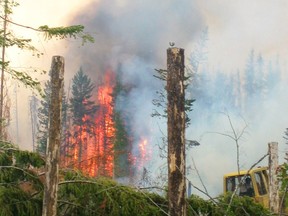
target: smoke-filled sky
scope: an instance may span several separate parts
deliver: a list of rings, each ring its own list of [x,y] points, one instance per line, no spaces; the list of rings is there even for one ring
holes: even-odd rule
[[[45,24],[52,26],[59,26],[75,24],[84,24],[87,31],[95,37],[95,43],[81,46],[80,42],[70,39],[63,42],[55,41],[46,42],[39,34],[34,35],[25,30],[26,37],[32,37],[35,43],[45,55],[39,59],[23,57],[19,54],[11,53],[15,66],[21,66],[26,65],[40,67],[49,71],[52,55],[63,55],[66,60],[66,85],[81,66],[96,81],[108,67],[124,74],[123,83],[133,83],[137,85],[128,97],[126,106],[119,105],[119,109],[131,110],[134,128],[139,128],[139,140],[141,135],[148,136],[151,152],[155,152],[163,123],[150,118],[153,107],[151,102],[155,95],[155,90],[160,87],[153,77],[155,68],[166,68],[166,50],[169,46],[169,42],[173,41],[178,46],[185,49],[188,64],[190,55],[203,30],[208,26],[207,57],[205,66],[214,70],[220,69],[227,73],[234,73],[238,70],[243,73],[250,50],[254,49],[256,53],[261,53],[265,59],[274,59],[279,58],[282,70],[282,79],[286,78],[286,62],[288,55],[288,2],[284,0],[275,1],[271,0],[220,0],[216,1],[200,0],[147,0],[143,1],[113,0],[84,1],[76,0],[63,1],[49,0],[38,0],[37,4],[32,0],[21,1],[13,17],[15,22],[35,27]],[[233,143],[224,137],[206,133],[210,131],[224,132],[229,130],[225,116],[215,113],[213,123],[209,124],[204,122],[186,130],[187,138],[199,140],[202,143],[186,156],[190,164],[192,155],[212,197],[222,192],[222,177],[224,173],[235,170],[235,149]],[[244,119],[251,124],[251,128],[242,145],[241,154],[243,167],[248,168],[267,152],[267,143],[271,141],[278,141],[282,158],[284,147],[283,132],[287,126],[285,112],[288,108],[285,102],[285,92],[280,95],[278,91],[275,97],[280,99],[265,105],[261,111],[263,114],[254,119]],[[21,133],[20,142],[23,148],[31,148],[28,133]],[[244,123],[236,116],[231,116],[240,131]],[[157,161],[158,155],[153,155],[149,164],[157,164],[161,165],[164,161]],[[191,181],[198,182],[196,176],[188,175]],[[20,128],[27,128],[27,120],[21,123]],[[193,121],[193,112],[198,112],[196,103],[191,115]],[[17,102],[25,105],[28,101],[23,99]],[[150,172],[157,172],[156,168]]]
[[[205,0],[200,0],[188,1],[182,0],[177,2],[172,0],[163,2],[140,1],[116,0],[105,1],[108,14],[112,14],[121,18],[127,14],[126,27],[118,27],[132,34],[138,34],[139,41],[145,46],[147,37],[155,37],[156,32],[161,32],[161,34],[165,34],[169,31],[166,38],[159,42],[157,48],[167,48],[167,41],[175,41],[176,45],[188,49],[193,40],[188,43],[182,40],[185,35],[190,34],[192,39],[206,24],[209,28],[209,63],[215,67],[220,66],[228,70],[234,70],[236,66],[244,65],[249,50],[253,48],[263,54],[268,56],[279,55],[283,57],[287,57],[287,38],[288,32],[287,28],[288,16],[286,12],[288,5],[287,1],[283,0],[276,1],[270,0],[256,0],[252,1],[246,0],[237,0],[232,2],[228,0],[209,1]],[[73,20],[79,11],[83,11],[87,14],[93,13],[99,10],[98,5],[104,8],[104,3],[98,0],[93,1],[89,0],[82,1],[78,0],[64,1],[59,2],[55,1],[39,0],[36,5],[34,0],[27,0],[24,2],[19,2],[20,6],[15,11],[15,19],[20,21],[28,25],[37,27],[41,25],[46,24],[53,26],[66,25]],[[95,40],[99,39],[102,35],[97,29],[87,29],[88,32],[96,33]],[[142,28],[142,31],[132,32],[135,27]],[[128,47],[131,47],[135,41],[131,41]],[[49,49],[43,41],[42,41],[44,48]],[[177,20],[183,23],[177,25]],[[108,24],[107,29],[112,28]],[[48,55],[54,55],[51,51]],[[60,53],[64,53],[61,49]],[[108,20],[102,23],[109,22]]]

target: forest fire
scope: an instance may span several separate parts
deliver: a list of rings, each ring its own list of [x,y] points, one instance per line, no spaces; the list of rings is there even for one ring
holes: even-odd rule
[[[144,140],[141,140],[140,144],[139,142],[140,157],[142,161],[145,160],[145,159],[147,156],[146,148],[148,140],[147,142],[147,139],[143,139]]]
[[[98,175],[113,177],[114,163],[114,143],[115,127],[113,119],[113,99],[112,95],[115,82],[115,75],[112,70],[107,70],[104,76],[103,83],[97,87],[96,104],[96,111],[92,116],[84,115],[81,120],[82,124],[73,126],[72,131],[66,133],[70,135],[68,135],[65,142],[67,147],[65,151],[63,166],[76,168],[83,171],[86,174],[90,176],[100,176]],[[88,100],[82,100],[82,104],[87,104]]]
[[[148,161],[150,153],[149,154],[148,144],[148,140],[144,138],[141,138],[141,139],[138,145],[139,152],[139,156],[137,160],[138,166],[141,170],[142,169],[147,161]]]
[[[111,70],[107,70],[105,74],[104,80],[104,84],[98,88],[98,96],[97,94],[98,104],[99,108],[96,114],[95,123],[96,145],[96,151],[90,153],[97,156],[97,163],[93,166],[97,169],[88,174],[93,175],[94,173],[97,175],[103,175],[113,177],[114,161],[114,151],[113,144],[115,132],[115,125],[113,119],[113,99],[112,95],[115,82],[115,75]]]
[[[131,177],[135,174],[134,171],[140,172],[149,158],[150,153],[148,149],[148,140],[141,135],[137,142],[131,131],[129,113],[125,109],[120,111],[115,109],[115,101],[117,97],[117,93],[115,89],[116,81],[116,74],[111,70],[106,70],[101,83],[96,86],[94,97],[81,99],[81,103],[77,108],[80,110],[87,110],[92,109],[91,114],[83,114],[76,125],[74,116],[73,123],[66,132],[66,137],[62,154],[62,166],[81,170],[84,174],[94,177],[99,176],[103,176],[115,178],[122,177]],[[133,147],[134,140],[136,145]],[[86,88],[85,85],[80,88]],[[118,91],[121,92],[117,86]]]

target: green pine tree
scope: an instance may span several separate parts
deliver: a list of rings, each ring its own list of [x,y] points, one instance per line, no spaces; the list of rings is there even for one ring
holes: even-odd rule
[[[72,80],[73,84],[72,85],[72,97],[70,100],[70,107],[73,114],[73,123],[76,125],[81,126],[83,125],[92,126],[94,125],[93,121],[89,120],[85,120],[85,116],[93,116],[97,110],[97,106],[96,106],[94,101],[91,100],[92,94],[92,92],[95,87],[90,78],[85,74],[84,73],[82,68],[80,67],[79,71],[75,75]]]
[[[91,100],[93,90],[95,87],[90,78],[84,73],[82,68],[80,67],[79,71],[75,75],[72,80],[73,84],[72,85],[72,96],[70,99],[70,107],[74,129],[74,133],[73,135],[76,141],[74,147],[78,146],[78,162],[80,163],[83,159],[83,152],[85,144],[80,136],[84,131],[90,135],[94,135],[94,122],[93,117],[97,109],[95,102]]]

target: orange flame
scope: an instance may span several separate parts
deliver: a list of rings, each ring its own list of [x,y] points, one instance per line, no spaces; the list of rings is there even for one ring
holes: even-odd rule
[[[65,151],[63,160],[61,160],[63,166],[79,169],[84,173],[92,177],[101,176],[114,177],[114,161],[118,159],[119,150],[114,150],[115,132],[116,134],[115,123],[113,118],[114,110],[113,91],[116,83],[115,76],[112,70],[107,70],[105,73],[102,86],[98,86],[96,98],[98,108],[93,118],[90,116],[85,116],[81,119],[84,123],[89,121],[95,124],[88,126],[84,124],[81,126],[73,126],[73,129],[67,132],[69,135],[66,141],[68,147],[65,147],[64,151]],[[147,161],[148,161],[150,156],[149,147],[149,141],[145,138],[141,138],[138,144],[137,154],[132,154],[132,145],[130,150],[128,150],[128,159],[130,164],[135,168],[142,169]],[[130,175],[134,175],[134,169],[129,169]],[[129,139],[130,144],[134,143],[131,136]],[[82,104],[86,104],[88,101],[84,100]]]
[[[114,155],[113,140],[115,133],[115,125],[112,117],[113,113],[114,107],[112,106],[113,100],[112,94],[115,83],[115,76],[112,71],[108,71],[105,73],[104,82],[105,82],[103,86],[99,87],[98,92],[98,98],[99,108],[97,117],[95,121],[96,128],[95,131],[98,136],[98,158],[100,159],[98,162],[98,174],[112,177],[114,168]]]
[[[74,136],[65,141],[69,143],[69,147],[64,154],[67,155],[62,163],[66,166],[71,166],[79,169],[91,176],[95,176],[102,175],[111,177],[113,176],[114,162],[114,154],[113,141],[115,134],[115,126],[112,115],[114,110],[112,93],[115,83],[115,74],[109,69],[105,74],[103,85],[98,88],[97,97],[98,109],[95,115],[94,121],[95,125],[89,129],[84,123],[83,126],[74,126]],[[82,119],[83,122],[90,120],[91,116],[84,116]],[[84,99],[83,104],[88,103]]]
[[[148,149],[148,140],[144,138],[142,138],[138,145],[139,151],[139,156],[137,160],[138,162],[137,161],[138,165],[138,168],[142,169],[147,161],[149,160],[149,155],[150,155],[148,151],[149,147]]]

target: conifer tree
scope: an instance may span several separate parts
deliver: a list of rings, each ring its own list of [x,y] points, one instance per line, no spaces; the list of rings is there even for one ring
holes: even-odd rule
[[[41,101],[40,102],[40,106],[38,110],[38,114],[37,137],[37,146],[36,151],[41,154],[44,155],[46,154],[47,141],[48,137],[48,133],[49,113],[49,108],[51,92],[51,83],[49,79],[45,84],[45,86],[43,90],[43,97]],[[64,131],[66,123],[67,112],[68,106],[65,93],[63,94],[62,105],[62,136],[64,133]],[[65,144],[63,140],[63,142],[61,145],[61,149],[63,149]]]
[[[70,107],[74,129],[75,146],[78,150],[77,155],[79,164],[83,158],[83,153],[85,142],[84,144],[81,136],[84,131],[88,135],[93,135],[94,131],[94,124],[93,117],[97,109],[95,102],[91,100],[92,92],[95,87],[91,80],[83,71],[81,66],[79,70],[75,75],[72,80],[72,96],[70,99]]]
[[[43,89],[44,94],[43,98],[40,102],[41,105],[38,110],[38,124],[37,143],[37,147],[36,151],[44,155],[45,155],[46,151],[48,135],[48,131],[49,113],[49,109],[51,90],[51,85],[50,81],[47,81],[45,84],[44,91]]]
[[[279,62],[277,58],[275,63],[271,60],[269,61],[267,71],[267,83],[268,93],[273,93],[274,88],[276,87],[279,82],[280,84],[281,76],[281,71],[279,66]],[[272,94],[268,95],[270,97],[271,95]]]
[[[92,94],[92,92],[95,87],[90,78],[85,74],[84,73],[82,68],[81,66],[79,70],[75,75],[72,80],[73,84],[72,85],[72,97],[70,100],[70,107],[73,114],[73,123],[76,125],[80,126],[85,124],[88,126],[93,126],[93,121],[89,120],[87,121],[83,118],[93,115],[97,109],[95,102],[91,100]]]
[[[128,130],[132,130],[128,124],[127,118],[128,118],[126,113],[120,108],[116,107],[113,112],[113,119],[115,123],[115,127],[116,131],[115,130],[114,152],[114,176],[117,177],[126,177],[133,174],[132,165],[130,159],[131,161],[130,155],[131,157],[131,138],[129,138]],[[113,91],[113,98],[114,108],[116,103],[116,99],[119,94],[124,95],[125,95],[124,98],[128,92],[128,91],[119,81],[119,74],[116,80],[116,84]],[[121,104],[124,104],[124,101],[120,101]]]
[[[245,71],[245,83],[244,85],[246,96],[250,96],[254,95],[255,91],[255,59],[254,50],[251,50],[251,51],[248,58]]]

